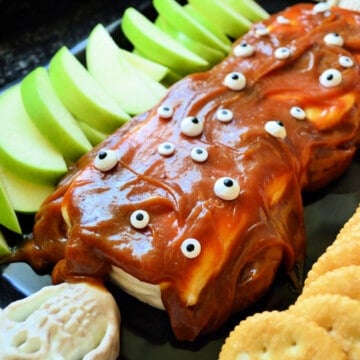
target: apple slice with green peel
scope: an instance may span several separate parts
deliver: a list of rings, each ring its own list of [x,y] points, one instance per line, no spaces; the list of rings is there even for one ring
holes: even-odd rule
[[[111,36],[103,26],[98,25],[92,31],[89,37],[86,49],[86,61],[88,70],[90,73],[109,95],[113,97],[122,108],[131,115],[142,113],[148,110],[161,100],[165,95],[167,89],[158,82],[154,80],[130,63],[121,51]]]
[[[13,208],[8,195],[5,188],[3,184],[2,177],[0,177],[0,210],[1,208],[0,215],[0,224],[12,231],[16,232],[17,233],[21,233],[21,228],[16,214],[14,209]],[[1,252],[1,241],[0,243],[0,254]]]
[[[180,75],[185,75],[191,73],[205,70],[209,68],[209,63],[198,55],[192,52],[155,26],[155,25],[135,8],[130,7],[125,10],[122,20],[121,26],[125,35],[133,45],[137,49],[147,58],[168,67]]]
[[[22,97],[26,110],[33,122],[44,136],[60,151],[67,160],[75,161],[82,155],[90,150],[92,146],[78,125],[76,120],[61,101],[57,95],[51,83],[47,70],[42,67],[38,67],[27,75],[21,82],[21,91]]]
[[[231,41],[222,29],[217,26],[216,25],[201,14],[201,10],[200,12],[195,9],[188,3],[183,6],[183,7],[186,12],[196,21],[206,28],[217,37],[221,40],[221,42],[228,45],[228,49],[230,49],[226,52],[229,53],[232,45]]]
[[[50,61],[49,70],[49,76],[52,84],[59,98],[76,119],[87,123],[92,127],[100,131],[107,132],[111,132],[128,121],[130,117],[103,89],[88,72],[76,57],[64,46],[55,55]]]
[[[12,171],[1,166],[0,167],[0,178],[2,179],[3,185],[13,210],[23,213],[35,213],[48,195],[49,196],[54,190],[56,185],[37,183],[18,176]],[[2,210],[2,202],[0,199],[0,205]]]
[[[232,7],[235,11],[241,14],[246,17],[252,21],[258,21],[263,20],[269,17],[269,13],[259,5],[256,1],[252,0],[224,0],[222,1]]]
[[[92,145],[94,146],[96,145],[105,139],[109,134],[106,134],[97,130],[97,129],[92,128],[90,125],[84,122],[80,122],[79,120],[79,124],[84,133]]]
[[[219,50],[210,47],[204,44],[189,37],[185,34],[178,30],[169,23],[168,23],[166,19],[160,15],[154,22],[156,26],[180,43],[190,50],[202,57],[209,62],[209,65],[212,66],[220,62],[225,56],[225,54]]]
[[[205,7],[203,0],[189,0],[190,5],[199,12],[210,21],[217,25],[218,27],[222,28],[225,33],[229,36],[235,39],[247,32],[252,24],[252,22],[241,14],[234,11],[233,8],[221,0],[207,0]]]
[[[153,0],[153,5],[160,15],[173,26],[178,30],[182,32],[190,38],[222,51],[226,55],[230,50],[228,42],[223,42],[199,22],[198,22],[191,16],[188,13],[181,5],[174,0]]]
[[[151,78],[156,81],[161,82],[165,78],[169,71],[167,67],[156,62],[150,60],[133,52],[128,51],[124,49],[120,48],[120,50],[129,62],[137,68],[146,74]]]
[[[18,175],[36,182],[40,182],[50,184],[54,184],[66,173],[67,169],[66,164],[61,154],[39,131],[29,117],[24,107],[21,96],[20,85],[17,85],[10,88],[0,95],[0,162],[3,166],[8,168]]]
[[[7,255],[11,253],[11,250],[8,245],[2,232],[0,230],[0,256],[2,256]]]

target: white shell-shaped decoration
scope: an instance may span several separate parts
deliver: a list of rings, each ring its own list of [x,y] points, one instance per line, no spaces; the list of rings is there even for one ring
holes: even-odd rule
[[[234,47],[233,52],[235,56],[240,57],[249,57],[253,55],[255,51],[254,47],[250,44],[244,41],[242,41],[242,42]]]
[[[270,32],[268,28],[257,28],[255,31],[255,35],[259,37],[265,36],[269,34]]]
[[[171,118],[173,115],[173,108],[169,107],[171,106],[162,105],[157,108],[157,112],[158,116],[162,118],[167,119]]]
[[[342,83],[342,75],[340,71],[336,69],[327,69],[320,75],[319,80],[320,84],[325,87],[330,88],[338,86]]]
[[[227,74],[224,79],[223,84],[230,89],[233,90],[239,91],[244,89],[246,85],[246,79],[244,75],[240,72],[232,72],[228,74]]]
[[[350,68],[354,66],[354,62],[353,59],[348,56],[345,56],[343,55],[339,57],[339,64],[344,68]]]
[[[201,246],[200,242],[196,239],[192,238],[187,238],[189,239],[184,240],[181,245],[181,250],[184,256],[191,259],[199,256],[201,252]]]
[[[297,106],[293,106],[290,110],[290,115],[293,117],[298,120],[304,120],[306,118],[306,114],[304,110],[301,108]]]
[[[33,360],[48,359],[84,359],[101,360],[105,359],[114,360],[119,357],[119,326],[120,320],[118,308],[111,294],[104,288],[84,282],[80,283],[63,283],[59,285],[46,286],[37,292],[23,299],[12,303],[2,311],[0,308],[0,359],[29,359]]]
[[[216,119],[221,122],[225,123],[230,122],[233,118],[233,113],[231,110],[223,108],[221,108],[217,110],[216,115]]]
[[[109,171],[110,170],[116,166],[119,160],[118,153],[117,151],[113,150],[100,150],[96,157],[94,161],[94,164],[95,168],[103,172]]]
[[[130,217],[130,223],[134,228],[139,229],[144,229],[148,225],[150,221],[150,217],[147,211],[143,210],[137,210],[133,212]]]
[[[191,150],[191,158],[196,162],[204,162],[206,161],[208,157],[208,150],[202,147],[196,147]]]
[[[174,154],[175,150],[175,146],[173,143],[169,142],[165,142],[161,144],[160,144],[157,149],[159,154],[165,156],[169,156],[173,154]]]
[[[340,34],[336,33],[329,33],[324,36],[324,42],[328,45],[333,45],[342,47],[344,44],[344,40],[342,36]]]
[[[182,133],[190,137],[195,137],[199,135],[203,132],[204,125],[202,121],[196,117],[194,116],[189,116],[184,118],[181,122],[180,127]]]
[[[229,177],[222,177],[218,179],[217,179],[214,185],[214,191],[216,195],[220,198],[224,200],[233,200],[237,198],[239,196],[240,192],[240,186],[238,182],[234,179]]]
[[[274,53],[275,58],[280,59],[286,59],[290,57],[291,55],[291,50],[289,48],[285,47],[280,47],[276,49]]]
[[[266,132],[273,136],[277,138],[285,139],[287,135],[286,130],[282,122],[275,120],[270,121],[266,122],[265,127],[264,127]]]

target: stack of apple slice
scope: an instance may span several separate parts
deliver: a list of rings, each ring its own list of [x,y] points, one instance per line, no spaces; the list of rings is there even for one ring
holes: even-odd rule
[[[154,23],[132,7],[125,11],[121,25],[124,34],[135,48],[131,51],[120,48],[106,29],[100,24],[94,27],[89,36],[86,48],[86,65],[82,64],[66,47],[60,48],[51,60],[48,68],[39,67],[32,71],[19,83],[0,94],[0,225],[20,235],[22,230],[17,215],[19,213],[35,213],[45,198],[51,193],[59,180],[67,172],[68,166],[136,114],[143,113],[160,101],[167,91],[167,86],[187,74],[208,69],[223,59],[231,50],[231,41],[249,29],[252,22],[269,16],[254,0],[209,0],[205,9],[201,0],[189,0],[188,4],[182,6],[174,0],[154,0],[153,4],[158,13]],[[0,254],[10,252],[0,230]]]

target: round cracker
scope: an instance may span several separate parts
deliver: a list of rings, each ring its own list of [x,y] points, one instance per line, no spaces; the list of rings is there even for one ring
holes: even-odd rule
[[[314,322],[326,330],[330,336],[340,344],[350,360],[356,360],[360,359],[360,302],[345,296],[334,294],[325,294],[323,295],[315,295],[307,298],[302,301],[291,306],[288,311],[298,316]]]
[[[321,275],[338,268],[351,265],[360,265],[360,241],[352,241],[343,242],[335,241],[332,245],[328,247],[324,254],[321,255],[318,260],[314,263],[305,280],[305,286],[307,286],[313,281]]]
[[[219,360],[246,360],[261,359],[292,360],[314,360],[318,359],[337,360],[346,359],[346,356],[341,347],[324,329],[312,322],[287,312],[273,311],[259,313],[249,317],[241,322],[230,334],[226,340],[222,348],[219,356]]]
[[[337,294],[347,296],[351,298],[356,300],[360,300],[360,265],[351,265],[338,268],[321,275],[316,279],[303,288],[302,292],[298,298],[297,302],[301,301],[305,298],[315,295],[322,294]]]

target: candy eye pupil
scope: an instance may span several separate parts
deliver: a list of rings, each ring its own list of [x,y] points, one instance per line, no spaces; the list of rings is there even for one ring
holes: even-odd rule
[[[195,118],[192,118],[191,122],[192,120],[192,123],[196,124],[200,123],[199,122],[198,118],[194,117]]]
[[[283,127],[284,125],[281,121],[277,121],[278,125]]]
[[[331,81],[333,78],[334,77],[333,74],[329,74],[327,77],[327,80]]]
[[[237,74],[232,74],[231,78],[234,80],[235,80],[239,79],[239,75]]]
[[[224,181],[224,185],[227,187],[232,187],[233,185],[233,180],[229,179],[225,179]]]
[[[195,250],[195,246],[193,244],[189,244],[186,246],[186,250],[189,252],[191,252]]]
[[[199,148],[197,148],[196,151],[197,154],[202,154],[203,152],[203,150]]]
[[[141,213],[137,213],[136,216],[136,220],[141,221],[144,219],[144,215]]]
[[[105,159],[107,155],[107,152],[106,151],[102,151],[98,154],[98,158],[101,160]]]

